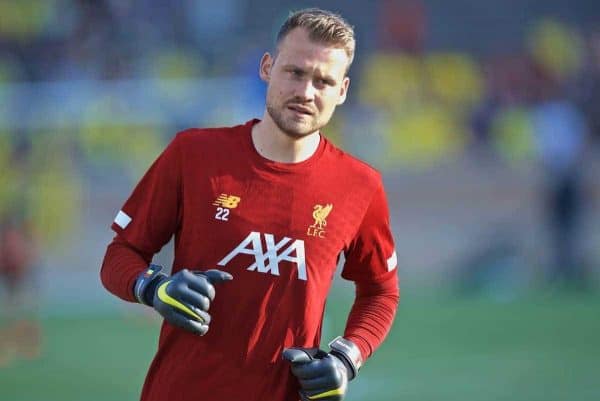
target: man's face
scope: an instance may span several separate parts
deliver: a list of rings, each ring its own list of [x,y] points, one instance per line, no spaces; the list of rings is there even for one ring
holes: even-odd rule
[[[345,75],[349,59],[344,49],[311,41],[306,30],[297,28],[289,32],[280,44],[275,59],[268,52],[262,57],[260,67],[260,76],[268,85],[266,104],[268,114],[279,128],[286,134],[296,139],[318,131],[329,122],[336,107],[345,101],[349,80]]]

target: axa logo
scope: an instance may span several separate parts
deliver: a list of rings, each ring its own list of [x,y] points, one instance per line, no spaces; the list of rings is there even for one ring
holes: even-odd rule
[[[326,218],[327,218],[333,208],[333,204],[326,204],[325,206],[318,204],[316,204],[313,209],[312,216],[315,222],[309,226],[307,230],[307,235],[321,238],[325,238],[325,228],[327,224]]]
[[[287,236],[276,242],[274,235],[266,233],[264,235],[264,248],[260,232],[251,232],[241,243],[220,261],[218,263],[219,266],[224,266],[237,256],[241,254],[253,255],[256,261],[249,266],[248,265],[247,270],[262,273],[270,273],[277,276],[279,275],[279,262],[284,261],[292,262],[296,264],[298,279],[303,280],[307,280],[307,276],[305,252],[304,241],[299,239],[293,240]]]

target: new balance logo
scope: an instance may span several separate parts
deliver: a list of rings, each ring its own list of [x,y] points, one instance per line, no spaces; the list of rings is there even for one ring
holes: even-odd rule
[[[228,195],[223,193],[214,201],[213,205],[216,206],[221,206],[229,209],[236,208],[241,199],[240,197],[233,195]]]
[[[237,207],[241,199],[240,197],[233,195],[229,195],[222,193],[213,203],[214,206],[217,206],[216,211],[215,218],[216,220],[227,221],[229,220],[230,209],[238,208]]]
[[[279,262],[284,261],[288,261],[296,264],[297,269],[298,279],[307,280],[304,240],[293,240],[289,237],[285,237],[277,242],[272,234],[264,234],[266,250],[264,250],[260,232],[251,232],[238,246],[218,263],[219,266],[225,266],[235,257],[240,254],[253,255],[256,260],[246,269],[250,271],[257,271],[260,273],[270,273],[279,277]]]

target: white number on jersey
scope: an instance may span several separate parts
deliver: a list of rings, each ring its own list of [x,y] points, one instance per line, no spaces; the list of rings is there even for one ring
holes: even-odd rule
[[[226,208],[218,207],[217,208],[217,212],[215,216],[215,219],[224,221],[228,221],[228,217],[230,210]]]

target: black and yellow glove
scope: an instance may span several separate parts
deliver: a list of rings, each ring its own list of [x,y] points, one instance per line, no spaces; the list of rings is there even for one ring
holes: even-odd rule
[[[339,336],[330,343],[331,351],[328,353],[319,349],[309,348],[289,348],[284,350],[283,358],[291,363],[292,373],[298,378],[300,386],[299,393],[302,401],[318,400],[323,401],[342,401],[345,395],[349,381],[356,377],[362,363],[360,351],[356,345],[350,341]]]
[[[139,302],[153,307],[168,323],[200,335],[206,334],[209,328],[211,317],[207,312],[215,296],[214,284],[233,279],[229,273],[218,270],[196,271],[192,272],[186,269],[180,271],[170,277],[161,272],[162,267],[157,265],[150,265],[148,269],[140,274],[136,280],[134,291],[135,296]]]

